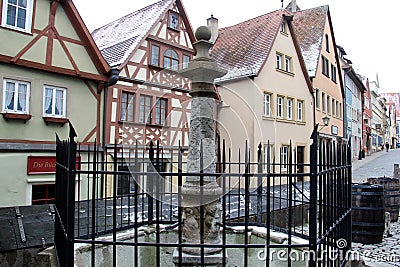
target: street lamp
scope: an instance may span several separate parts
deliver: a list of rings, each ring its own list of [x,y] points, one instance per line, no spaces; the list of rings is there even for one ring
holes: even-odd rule
[[[323,122],[324,127],[325,126],[328,126],[329,124],[330,118],[326,116],[322,118]]]

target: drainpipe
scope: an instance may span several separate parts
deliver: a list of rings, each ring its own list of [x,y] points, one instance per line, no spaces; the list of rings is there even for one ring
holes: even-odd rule
[[[102,142],[104,149],[106,145],[106,138],[105,140],[106,132],[106,124],[107,120],[106,115],[107,105],[107,101],[108,87],[114,85],[118,82],[119,78],[119,72],[121,72],[117,69],[113,68],[110,72],[110,76],[107,82],[104,86],[104,101],[103,106],[104,104],[103,111],[103,131]]]

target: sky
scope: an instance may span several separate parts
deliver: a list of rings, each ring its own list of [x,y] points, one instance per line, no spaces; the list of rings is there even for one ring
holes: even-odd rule
[[[400,83],[396,81],[399,74],[400,58],[398,37],[399,32],[397,27],[399,23],[396,15],[400,9],[400,1],[396,0],[373,1],[357,0],[297,0],[297,5],[302,9],[306,9],[325,5],[329,5],[336,42],[336,44],[342,46],[347,54],[346,58],[352,61],[354,69],[360,74],[367,77],[371,80],[376,80],[377,73],[381,92],[400,92]],[[194,31],[198,27],[206,24],[206,20],[211,14],[218,19],[220,27],[230,26],[255,17],[282,8],[281,0],[247,0],[243,1],[231,0],[182,0],[184,6]],[[158,0],[73,0],[73,1],[90,32],[112,21],[157,1]],[[283,4],[285,8],[291,0],[284,0]]]

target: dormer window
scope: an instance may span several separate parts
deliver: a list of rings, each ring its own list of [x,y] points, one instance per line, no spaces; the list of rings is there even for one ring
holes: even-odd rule
[[[179,16],[178,14],[174,12],[170,12],[169,15],[169,20],[168,24],[169,28],[173,29],[174,30],[179,30]]]
[[[2,19],[1,26],[25,32],[31,32],[32,16],[33,4],[33,0],[4,0],[2,8]]]

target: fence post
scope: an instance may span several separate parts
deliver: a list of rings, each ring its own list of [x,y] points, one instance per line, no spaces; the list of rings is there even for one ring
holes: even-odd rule
[[[313,142],[310,147],[310,197],[309,220],[309,246],[310,254],[308,267],[316,267],[317,251],[317,206],[318,202],[317,195],[318,176],[317,172],[318,148],[318,123],[314,128],[311,138]]]
[[[263,166],[262,155],[262,144],[260,143],[258,147],[257,156],[258,160],[257,164],[258,168],[257,173],[258,171],[257,182],[257,224],[258,226],[262,226],[262,193],[263,189],[262,176],[262,170]],[[267,213],[268,214],[269,210]]]
[[[75,212],[75,185],[76,163],[76,156],[77,144],[74,139],[77,135],[74,128],[69,121],[70,133],[69,131],[68,164],[68,170],[67,193],[67,235],[66,258],[66,266],[74,266],[74,234]]]

